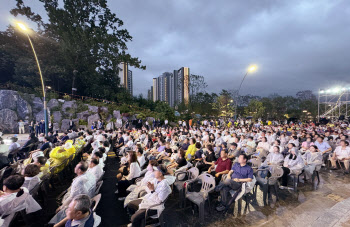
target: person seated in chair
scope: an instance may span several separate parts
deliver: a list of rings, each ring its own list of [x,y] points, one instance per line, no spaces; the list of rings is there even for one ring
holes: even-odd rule
[[[215,178],[216,183],[217,185],[220,181],[222,177],[222,175],[229,173],[230,169],[231,169],[232,163],[230,159],[228,159],[227,152],[226,150],[222,150],[220,154],[220,156],[218,160],[208,169],[208,173],[214,176]],[[216,168],[214,167],[216,166]],[[215,171],[214,169],[215,168]]]
[[[167,181],[164,176],[167,174],[167,169],[162,165],[156,166],[157,170],[155,172],[155,178],[147,183],[147,187],[146,191],[147,193],[144,197],[130,202],[127,206],[130,214],[132,214],[131,219],[131,223],[127,226],[137,227],[142,226],[143,221],[144,223],[146,209],[147,209],[151,206],[159,204],[159,206],[152,207],[149,211],[149,216],[158,215],[159,216],[164,209],[164,205],[162,204],[171,193],[171,189]]]
[[[25,178],[25,180],[22,186],[23,187],[27,188],[30,192],[39,182],[40,184],[39,172],[40,174],[40,168],[36,165],[32,164],[28,164],[22,171],[22,174]]]
[[[0,215],[5,222],[0,226],[9,226],[10,223],[15,213],[21,210],[26,209],[27,214],[35,212],[41,210],[41,206],[37,203],[29,193],[28,188],[22,188],[24,181],[24,177],[16,174],[17,175],[12,175],[5,179],[3,183],[3,191],[0,191]]]
[[[98,181],[101,177],[103,174],[103,169],[101,165],[99,165],[99,160],[95,158],[92,158],[90,161],[88,170],[87,171],[91,173],[95,176],[96,181]]]
[[[343,162],[345,167],[345,173],[349,173],[349,167],[350,155],[350,151],[349,142],[344,140],[343,140],[340,142],[340,146],[336,147],[336,148],[333,154],[330,158],[330,160],[332,164],[332,169],[335,170],[337,169],[336,161],[338,160]]]
[[[253,170],[248,164],[247,166],[248,156],[245,154],[241,154],[238,159],[238,162],[233,165],[231,170],[229,171],[225,180],[221,182],[220,183],[216,188],[215,191],[220,191],[221,199],[222,199],[221,204],[215,209],[220,212],[223,211],[228,208],[227,205],[228,207],[230,201],[234,200],[241,191],[242,185],[245,182],[251,182],[253,179]],[[235,194],[231,198],[230,195],[230,190],[234,190]]]
[[[34,144],[38,142],[38,138],[36,137],[34,133],[31,133],[28,139],[28,140],[22,147],[18,153],[18,155],[20,158],[21,159],[25,158],[25,154],[26,152],[30,152],[29,149],[29,145]]]
[[[299,173],[304,167],[304,161],[296,149],[291,149],[291,153],[285,157],[283,166],[282,168],[284,173],[283,173],[281,186],[280,187],[281,189],[285,189],[287,187],[288,183],[288,178],[290,173]]]
[[[17,143],[18,139],[17,137],[11,137],[11,143],[8,149],[8,158],[11,163],[13,163],[15,158],[16,159],[18,158],[13,156],[16,155],[16,156],[18,155],[13,153],[21,146],[19,145],[21,144]],[[6,156],[5,152],[3,155],[4,156]]]
[[[55,227],[61,227],[65,226],[66,227],[96,227],[100,225],[101,219],[98,215],[90,209],[91,205],[91,201],[89,196],[85,194],[80,194],[73,198],[68,207],[66,210],[66,218],[65,218],[54,226]]]
[[[304,171],[306,180],[312,179],[311,178],[311,177],[316,168],[317,165],[322,165],[322,155],[320,151],[319,153],[317,146],[313,145],[312,144],[302,157],[304,160],[305,164]]]

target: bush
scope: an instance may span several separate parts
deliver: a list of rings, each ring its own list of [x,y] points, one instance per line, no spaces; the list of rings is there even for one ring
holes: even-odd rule
[[[88,122],[82,119],[79,119],[79,125],[83,125],[87,126],[88,124]]]

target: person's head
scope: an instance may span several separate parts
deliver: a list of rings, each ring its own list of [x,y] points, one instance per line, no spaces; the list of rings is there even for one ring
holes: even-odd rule
[[[130,151],[129,154],[129,164],[136,162],[137,162],[137,157],[136,152],[132,151]]]
[[[92,157],[92,158],[99,159],[103,157],[102,153],[98,151],[99,152],[95,152]]]
[[[280,151],[280,147],[278,146],[274,146],[273,149],[274,153],[279,153]]]
[[[318,142],[321,143],[323,142],[323,137],[319,136],[317,139]]]
[[[246,164],[248,159],[248,156],[245,154],[240,154],[238,160],[239,164]]]
[[[88,166],[87,162],[83,161],[81,161],[76,165],[75,170],[75,174],[79,175],[78,176],[83,174],[87,171],[88,167]]]
[[[237,148],[237,143],[231,143],[230,146],[231,149],[233,150]]]
[[[184,158],[185,156],[185,152],[181,147],[179,150],[179,157]]]
[[[11,137],[12,144],[13,143],[14,143],[18,141],[18,138],[16,137]]]
[[[99,152],[102,154],[106,153],[105,152],[105,147],[99,147],[98,149],[98,153]]]
[[[143,150],[140,146],[138,149],[137,147],[137,156],[142,156],[143,154]]]
[[[80,194],[73,198],[73,199],[66,210],[66,215],[67,219],[72,220],[79,220],[86,217],[89,213],[90,208],[91,204],[91,200],[88,195],[82,194]]]
[[[196,149],[200,149],[201,147],[201,146],[200,142],[196,142],[196,146],[195,144]]]
[[[274,143],[274,145],[279,146],[280,144],[280,140],[275,140]]]
[[[170,147],[170,143],[168,142],[167,143],[166,141],[165,146],[168,150]]]
[[[22,171],[22,175],[25,177],[33,177],[39,174],[40,172],[40,167],[36,166],[38,165],[32,164],[30,164],[26,166]]]
[[[155,178],[159,180],[162,179],[164,179],[164,177],[167,173],[167,168],[163,165],[159,165],[156,167],[157,169],[155,172]]]
[[[267,142],[267,138],[266,137],[262,137],[262,142]]]
[[[311,152],[317,152],[318,148],[316,145],[311,145],[309,149]]]
[[[349,142],[345,140],[341,140],[340,142],[340,146],[344,147],[349,146]]]
[[[99,160],[95,158],[92,158],[89,165],[89,168],[92,168],[98,165],[99,165]]]
[[[29,137],[31,138],[29,139],[32,139],[36,137],[35,134],[36,133],[31,133]]]
[[[293,143],[289,143],[288,146],[289,149],[291,149],[295,147],[295,144]]]
[[[227,157],[227,151],[223,149],[220,154],[220,156],[222,159],[226,159]]]
[[[149,171],[154,171],[153,167],[155,167],[159,165],[159,163],[155,160],[150,160],[148,164],[147,169]]]
[[[311,142],[311,140],[312,142],[311,137],[307,137],[306,140],[307,142]]]
[[[19,191],[21,186],[23,185],[24,181],[25,180],[23,176],[16,174],[17,175],[12,175],[5,179],[3,183],[3,190],[4,192],[8,192]]]
[[[196,143],[196,142],[195,138],[191,138],[190,141],[190,143],[191,145]]]
[[[39,167],[44,166],[45,166],[46,162],[47,162],[47,158],[42,156],[41,156],[37,158],[35,162],[34,160],[34,164],[38,165]]]

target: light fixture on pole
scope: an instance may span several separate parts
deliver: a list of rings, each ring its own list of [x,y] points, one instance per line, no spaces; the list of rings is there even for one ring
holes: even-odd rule
[[[256,71],[257,67],[256,65],[251,65],[248,69],[243,78],[240,84],[239,88],[237,92],[237,98],[235,104],[235,113],[234,120],[238,119],[237,118],[237,107],[238,103],[237,103],[239,96],[239,92],[241,88],[243,82],[248,74],[248,73],[252,73],[252,72]]]
[[[45,129],[45,134],[47,137],[48,133],[48,124],[47,107],[46,98],[46,94],[43,77],[38,58],[37,57],[34,46],[28,32],[29,32],[27,27],[22,23],[17,23],[18,27],[26,34],[32,49],[37,65],[41,81],[42,87],[43,97],[44,107],[44,111]]]

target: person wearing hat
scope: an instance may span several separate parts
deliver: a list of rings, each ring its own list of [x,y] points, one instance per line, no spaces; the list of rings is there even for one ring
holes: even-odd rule
[[[283,172],[281,187],[279,188],[284,189],[288,184],[288,176],[289,174],[294,172],[295,173],[301,171],[304,167],[304,161],[300,155],[299,154],[298,150],[294,149],[291,149],[291,153],[285,157],[283,167],[282,167],[284,174]]]
[[[151,180],[147,183],[147,188],[146,190],[147,194],[142,198],[135,200],[131,201],[127,206],[130,214],[132,214],[131,218],[131,222],[128,226],[136,227],[141,226],[144,221],[145,217],[145,213],[148,208],[152,206],[152,210],[151,208],[148,212],[149,216],[157,215],[159,216],[164,209],[164,205],[162,204],[167,198],[171,193],[171,189],[167,181],[164,176],[167,174],[167,168],[163,165],[158,165],[154,173],[155,174],[155,178]],[[157,204],[161,205],[155,206]]]

